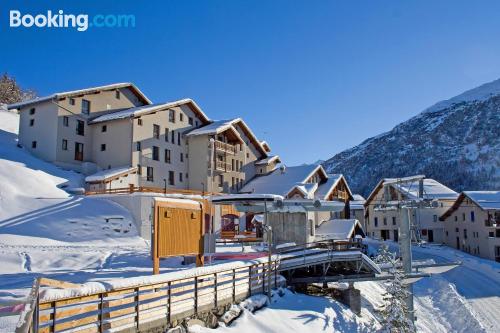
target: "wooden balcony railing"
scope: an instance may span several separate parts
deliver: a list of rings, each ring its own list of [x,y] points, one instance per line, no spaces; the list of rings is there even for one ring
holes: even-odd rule
[[[236,153],[236,149],[234,145],[228,144],[218,140],[217,139],[214,143],[215,149],[217,151],[226,152],[226,153],[234,155]]]
[[[216,161],[216,165],[215,170],[224,172],[228,172],[232,171],[232,167],[231,164],[227,163],[223,161]]]

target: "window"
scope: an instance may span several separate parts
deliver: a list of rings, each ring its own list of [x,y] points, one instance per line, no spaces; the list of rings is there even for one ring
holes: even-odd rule
[[[169,129],[167,128],[165,128],[165,141],[168,142],[169,140]]]
[[[169,110],[169,122],[174,123],[175,123],[175,110]]]
[[[121,95],[119,90],[116,90],[115,93],[115,97],[116,99],[120,99],[121,96],[119,95]]]
[[[141,118],[138,118],[138,126],[142,126],[143,124],[143,122]]]
[[[459,221],[458,220],[458,216],[456,214],[454,217],[455,222]]]
[[[32,141],[31,147],[34,149],[37,147],[37,141]]]
[[[136,143],[136,151],[141,151],[141,142],[139,141],[137,142]]]
[[[171,162],[171,151],[169,149],[165,149],[164,154],[165,152],[164,162],[170,164]]]
[[[246,156],[248,158],[250,158],[250,155],[247,151]]]
[[[235,179],[236,178],[232,177],[232,181],[231,185],[232,184],[231,186],[234,190],[235,184]]]
[[[455,228],[455,232],[459,233],[457,232],[459,232],[459,228]]]
[[[103,125],[101,128],[101,132],[107,132],[107,125]]]
[[[219,175],[218,180],[218,185],[219,187],[223,187],[224,179],[223,180],[223,175]]]
[[[463,212],[462,217],[463,221],[467,220],[466,219],[466,214],[464,213]]]
[[[464,239],[467,239],[467,229],[464,229],[463,232]]]
[[[75,142],[75,152],[74,159],[78,161],[83,161],[83,151],[84,147],[82,143]]]
[[[29,111],[30,116],[31,115],[34,115],[36,110],[35,108],[31,108]]]
[[[79,135],[83,136],[84,134],[84,121],[80,120],[77,120],[76,133],[78,135]]]
[[[310,219],[309,218],[310,232],[310,236],[314,236],[315,227],[314,224],[314,220]]]
[[[100,146],[101,151],[106,151],[106,144],[101,144],[101,148]]]
[[[91,109],[91,102],[87,100],[83,99],[82,100],[82,109],[81,109],[83,114],[89,114]]]
[[[235,160],[233,159],[231,159],[231,170],[235,170]],[[234,187],[234,184],[233,185]]]
[[[181,144],[181,135],[178,131],[177,136],[177,142],[180,147]]]
[[[159,139],[160,133],[160,126],[155,124],[153,126],[153,136],[155,139]]]
[[[471,211],[470,214],[471,222],[474,222],[475,220],[475,215],[474,211]]]
[[[169,175],[168,182],[169,180],[169,185],[175,185],[175,181],[174,177],[175,177],[174,171],[169,171]]]
[[[30,119],[29,125],[30,127],[34,126],[35,119],[34,121],[34,119]]]
[[[69,98],[69,104],[71,105],[75,105],[75,99],[73,98]]]
[[[448,236],[448,231],[444,232],[446,233],[446,236]]]
[[[153,176],[154,172],[153,167],[148,166],[147,169],[147,181],[153,182],[154,180],[154,174]]]
[[[140,164],[137,164],[137,171],[138,175],[142,175],[142,168]]]
[[[175,143],[175,132],[173,129],[171,132],[171,141],[174,145]]]
[[[152,159],[156,161],[159,161],[159,147],[155,146],[153,146],[152,149]]]
[[[374,226],[377,227],[378,225],[378,217],[375,217],[374,220]]]
[[[198,127],[199,125],[199,123],[196,119],[195,123],[195,127]]]
[[[180,121],[182,122],[184,118],[183,115],[183,113],[179,113]]]
[[[63,126],[68,127],[69,125],[69,118],[67,116],[63,116]]]
[[[186,173],[185,176],[186,179],[190,178],[188,177],[188,173]]]
[[[189,125],[193,125],[193,118],[191,117],[188,118],[188,123]]]
[[[240,161],[240,167],[238,171],[241,171],[243,167],[243,161]]]
[[[179,181],[182,182],[183,182],[183,175],[181,171],[179,174]]]
[[[387,225],[387,219],[385,216],[383,219],[383,224],[386,225]]]
[[[438,216],[437,215],[433,215],[433,222],[437,222],[438,220]]]
[[[180,153],[180,162],[183,162],[184,160],[184,154],[182,153]]]
[[[393,216],[392,219],[392,224],[395,225],[396,225],[396,217]]]
[[[62,142],[62,150],[66,150],[64,151],[68,150],[68,141],[65,139],[63,139]]]
[[[490,232],[489,233],[489,237],[492,238],[494,237],[494,232],[492,231]]]

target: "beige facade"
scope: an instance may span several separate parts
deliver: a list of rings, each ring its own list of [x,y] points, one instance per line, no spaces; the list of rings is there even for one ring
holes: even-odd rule
[[[422,198],[418,198],[418,194],[414,192],[419,187],[418,182],[408,186],[415,190],[411,193],[397,186],[389,186],[387,190],[384,190],[383,185],[384,180],[380,181],[365,203],[365,207],[364,226],[368,237],[397,241],[399,240],[399,229],[401,221],[401,211],[399,208],[403,202],[420,201],[420,206],[412,210],[411,220],[414,225],[414,231],[421,240],[428,242],[442,243],[445,241],[444,234],[444,223],[438,219],[447,210],[451,207],[457,194],[443,185],[431,179],[424,179],[425,185],[430,188],[436,187],[442,189],[443,193],[433,194],[423,193]]]
[[[500,209],[491,209],[483,208],[466,194],[462,193],[459,197],[456,202],[441,218],[444,222],[445,230],[445,243],[449,246],[476,256],[500,262]]]
[[[19,109],[21,115],[19,137],[19,143],[38,157],[58,165],[90,175],[103,170],[125,167],[137,167],[137,175],[105,184],[106,188],[117,186],[126,187],[130,185],[174,189],[185,189],[218,192],[236,192],[258,172],[255,162],[266,158],[270,147],[259,142],[247,125],[240,118],[223,122],[222,128],[217,128],[218,123],[210,120],[191,99],[154,105],[132,84],[116,84],[107,86],[57,94],[48,97],[9,106]],[[95,190],[104,186],[88,183],[87,188]],[[204,131],[208,127],[215,127],[216,132]],[[201,129],[200,134],[192,135],[197,129]]]

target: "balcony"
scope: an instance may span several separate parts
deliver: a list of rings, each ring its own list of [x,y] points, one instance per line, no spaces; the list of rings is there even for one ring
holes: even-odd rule
[[[228,172],[232,171],[232,169],[231,164],[227,163],[223,161],[216,161],[216,165],[215,170],[217,171]]]
[[[222,152],[234,155],[236,154],[236,149],[234,145],[225,143],[221,141],[217,140],[215,140],[214,144],[216,152]],[[209,142],[209,146],[210,148],[210,144]]]

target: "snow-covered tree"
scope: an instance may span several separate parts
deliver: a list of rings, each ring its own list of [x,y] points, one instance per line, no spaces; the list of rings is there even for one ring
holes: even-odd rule
[[[395,254],[389,251],[388,245],[382,245],[380,248],[375,261],[380,264],[388,266],[390,274],[395,278],[385,281],[386,292],[383,296],[384,306],[381,311],[382,319],[382,332],[391,333],[415,333],[415,328],[411,320],[408,318],[409,310],[406,304],[406,299],[409,293],[403,284],[404,276],[403,272],[398,267],[399,259],[396,259]]]
[[[10,76],[5,72],[0,78],[0,104],[10,104],[15,103],[26,100],[32,99],[36,97],[36,93],[32,90],[27,89],[23,89],[19,86],[14,78]]]

